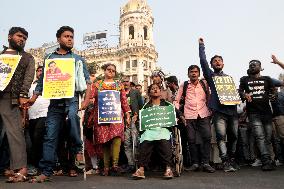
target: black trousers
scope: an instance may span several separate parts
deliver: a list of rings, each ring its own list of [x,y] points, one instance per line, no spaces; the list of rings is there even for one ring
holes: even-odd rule
[[[8,140],[6,134],[5,134],[1,136],[0,137],[0,172],[3,172],[4,170],[9,168],[10,157],[9,154],[9,147]],[[0,129],[0,134],[1,132],[1,127]]]
[[[45,125],[46,117],[40,117],[42,118],[33,119],[29,120],[29,127],[28,125],[29,133],[32,145],[31,150],[31,155],[30,160],[31,164],[37,167],[39,162],[42,157],[43,140],[45,132]]]
[[[202,163],[204,164],[208,164],[210,159],[211,136],[211,130],[210,117],[200,118],[199,115],[197,119],[190,119],[186,120],[187,125],[186,126],[186,130],[189,144],[189,148],[191,156],[192,162],[194,164],[198,164]]]
[[[171,145],[170,141],[166,140],[157,140],[155,141],[143,141],[140,145],[139,163],[139,167],[144,166],[142,167],[147,167],[151,159],[151,154],[155,151],[160,157],[160,162],[165,166],[172,166],[172,152]]]

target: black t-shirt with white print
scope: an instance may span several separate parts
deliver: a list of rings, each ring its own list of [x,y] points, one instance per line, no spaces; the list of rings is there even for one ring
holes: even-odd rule
[[[246,108],[248,113],[272,114],[271,108],[269,102],[269,95],[271,92],[273,88],[273,83],[270,77],[266,76],[262,76],[258,78],[254,78],[246,76],[245,76],[240,79],[240,85],[239,90],[241,94],[241,96],[245,93],[250,94],[252,98],[252,102],[246,102]]]

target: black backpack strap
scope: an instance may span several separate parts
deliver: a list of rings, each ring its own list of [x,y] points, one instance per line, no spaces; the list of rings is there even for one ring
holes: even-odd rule
[[[182,97],[185,98],[186,97],[186,93],[188,86],[189,82],[188,84],[188,81],[185,81],[184,83]]]
[[[189,85],[188,81],[185,81],[183,87],[183,92],[179,102],[180,106],[180,109],[179,109],[182,113],[184,110],[185,100],[187,88],[188,88],[188,83]]]
[[[200,83],[206,95],[206,99],[208,102],[209,96],[209,92],[208,88],[205,83],[203,78],[202,80],[201,78]]]
[[[4,54],[8,48],[9,47],[3,46],[3,49],[0,53],[0,54]]]

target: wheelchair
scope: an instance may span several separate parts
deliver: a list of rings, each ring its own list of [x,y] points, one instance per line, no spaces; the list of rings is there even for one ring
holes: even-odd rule
[[[174,176],[178,177],[182,175],[181,174],[183,169],[183,160],[182,147],[180,131],[177,126],[173,126],[175,127],[172,127],[172,132],[170,140],[171,144],[172,152],[173,156],[172,157],[173,165],[172,169],[174,174]],[[133,151],[132,149],[135,165],[136,169],[138,168],[137,163],[138,163],[139,149],[139,135],[137,134],[137,130],[133,129],[135,130],[132,135],[132,143]]]

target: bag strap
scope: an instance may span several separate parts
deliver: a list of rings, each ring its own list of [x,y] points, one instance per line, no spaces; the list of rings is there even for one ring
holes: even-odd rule
[[[183,86],[183,90],[182,97],[183,98],[185,99],[186,95],[187,87],[188,89],[188,83],[189,85],[188,81],[185,81]]]
[[[209,96],[209,91],[207,86],[204,81],[204,79],[202,79],[199,81],[206,95],[206,99],[208,102]]]
[[[4,54],[8,48],[9,47],[3,46],[3,49],[0,53],[0,54]]]

